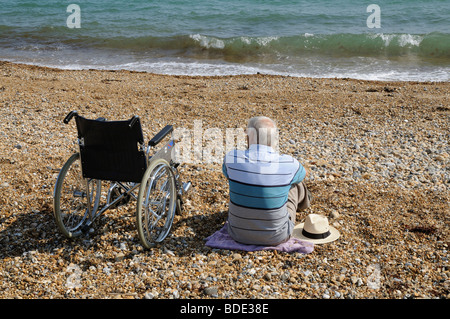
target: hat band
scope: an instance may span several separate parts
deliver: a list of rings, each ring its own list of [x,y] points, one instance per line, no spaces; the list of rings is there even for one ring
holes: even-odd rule
[[[311,233],[303,229],[302,232],[303,235],[311,239],[322,239],[326,238],[331,235],[330,231],[328,231],[324,233],[317,234]]]

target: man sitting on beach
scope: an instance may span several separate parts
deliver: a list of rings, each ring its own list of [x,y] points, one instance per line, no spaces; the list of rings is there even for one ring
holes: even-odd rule
[[[247,136],[248,150],[232,150],[226,154],[222,168],[229,182],[229,190],[230,196],[228,218],[228,232],[235,241],[246,244],[267,245],[276,245],[286,241],[290,238],[295,224],[296,212],[310,207],[310,194],[302,180],[308,175],[305,169],[295,158],[288,155],[280,155],[274,149],[276,145],[278,136],[275,122],[268,117],[260,116],[249,119],[247,130]]]

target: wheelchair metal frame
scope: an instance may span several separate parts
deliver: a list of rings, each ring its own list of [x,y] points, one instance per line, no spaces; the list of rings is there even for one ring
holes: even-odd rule
[[[101,184],[106,180],[83,177],[86,192],[78,191],[73,191],[73,197],[86,197],[87,203],[87,209],[79,226],[80,233],[85,233],[89,231],[94,221],[108,209],[115,208],[128,203],[132,198],[139,202],[138,197],[142,195],[136,195],[134,192],[139,189],[144,181],[139,182],[126,182],[109,180],[110,184],[106,196],[106,204],[103,206],[99,205],[102,199]],[[191,182],[181,183],[179,179],[178,167],[179,163],[175,163],[173,154],[174,150],[175,142],[173,138],[173,126],[167,125],[149,141],[147,146],[143,143],[138,143],[138,148],[145,153],[146,168],[150,169],[151,163],[160,159],[161,164],[167,163],[171,172],[168,175],[173,174],[175,186],[175,194],[169,194],[175,197],[175,206],[173,214],[182,212],[182,196],[190,189]],[[57,222],[61,230],[66,225],[61,225],[61,221],[58,222],[57,210],[60,209],[58,200],[60,198],[57,192],[61,192],[57,185],[61,188],[65,175],[71,164],[70,161],[74,162],[80,157],[83,140],[78,139],[79,152],[72,155],[66,163],[69,166],[63,174],[59,174],[55,185],[54,198],[54,211]],[[150,151],[164,139],[164,138],[171,134],[170,140],[150,157]],[[78,116],[77,111],[71,111],[65,118],[63,122],[67,125],[72,118]],[[151,244],[147,239],[142,237],[142,231],[138,231],[141,238],[141,242],[146,248],[150,248]],[[164,236],[160,236],[162,241],[168,234],[172,225],[171,220],[168,229],[163,230],[166,232]],[[130,122],[130,127],[140,119],[135,115]],[[70,238],[75,236],[69,232],[66,236]],[[81,171],[83,171],[83,164],[80,159]],[[99,121],[107,121],[100,117]],[[95,191],[95,197],[91,198],[91,196]],[[137,211],[137,219],[141,218]],[[152,190],[147,191],[149,194]],[[80,234],[78,230],[77,236]]]

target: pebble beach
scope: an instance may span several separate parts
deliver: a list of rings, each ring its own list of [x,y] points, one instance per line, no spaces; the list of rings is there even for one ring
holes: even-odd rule
[[[398,82],[308,78],[258,74],[234,76],[172,76],[130,71],[66,70],[0,62],[0,244],[0,298],[5,299],[275,299],[407,299],[411,298],[436,299],[450,298],[449,240],[450,132],[450,84],[446,82]],[[64,117],[73,110],[88,118],[128,119],[135,115],[140,116],[146,142],[167,124],[192,130],[196,121],[201,121],[202,131],[215,127],[224,133],[229,128],[244,128],[250,116],[265,115],[275,120],[279,128],[280,152],[296,157],[310,172],[305,182],[313,195],[312,207],[297,213],[297,221],[302,222],[309,213],[323,214],[342,235],[336,242],[315,246],[310,254],[277,252],[272,250],[251,252],[215,249],[205,246],[205,238],[222,228],[227,218],[228,184],[221,171],[221,163],[200,161],[180,164],[180,178],[193,184],[186,197],[183,212],[175,217],[171,233],[163,242],[148,250],[141,247],[135,224],[135,202],[106,212],[96,223],[92,232],[73,240],[65,239],[59,232],[53,217],[53,189],[59,169],[77,149],[75,123],[63,124]]]

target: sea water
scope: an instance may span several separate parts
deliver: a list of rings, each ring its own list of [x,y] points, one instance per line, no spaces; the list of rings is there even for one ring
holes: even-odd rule
[[[147,0],[68,0],[0,0],[0,60],[71,69],[123,69],[166,74],[191,75],[226,75],[263,73],[295,76],[353,78],[375,80],[448,81],[450,72],[450,0],[421,1],[411,0],[384,1],[321,0],[315,1],[295,0],[169,0],[165,1]]]

